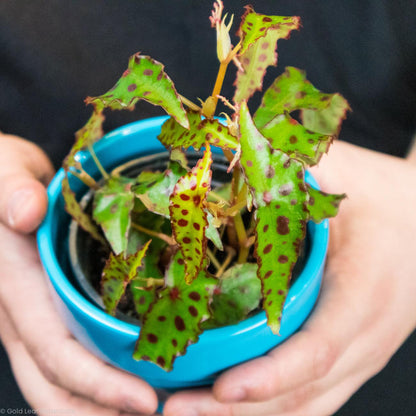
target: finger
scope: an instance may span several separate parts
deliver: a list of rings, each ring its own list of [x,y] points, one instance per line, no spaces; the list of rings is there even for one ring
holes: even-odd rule
[[[4,306],[28,352],[33,358],[45,377],[52,383],[83,397],[91,398],[100,404],[108,407],[153,414],[157,406],[157,399],[154,390],[142,380],[107,365],[91,354],[75,340],[71,336],[58,317],[52,303],[39,262],[33,254],[34,248],[30,242],[30,237],[18,235],[0,224],[0,231],[7,240],[12,242],[13,249],[6,247],[3,251],[3,267],[4,275],[0,276],[0,280],[7,278],[7,283],[0,282],[0,296]],[[30,261],[22,261],[21,253],[26,253]]]
[[[263,357],[259,358],[236,367],[224,373],[215,383],[213,389],[214,396],[221,402],[256,401],[267,400],[312,381],[320,379],[328,374],[357,334],[363,324],[358,315],[356,320],[350,320],[352,304],[343,291],[329,290],[323,290],[322,296],[316,309],[303,329]]]
[[[45,186],[53,176],[53,168],[51,162],[43,151],[38,147],[32,143],[17,137],[8,135],[4,135],[0,133],[0,138],[2,149],[0,156],[0,221],[18,231],[26,233],[31,232],[36,229],[42,220],[45,214],[47,206],[47,198]]]
[[[50,414],[51,409],[59,409],[60,412],[65,412],[82,416],[92,415],[109,416],[125,416],[132,415],[132,413],[118,412],[120,410],[105,408],[83,398],[74,395],[54,385],[45,379],[23,345],[18,336],[15,330],[9,322],[4,312],[0,309],[0,333],[11,363],[12,369],[20,388],[26,400],[39,415],[46,415]]]

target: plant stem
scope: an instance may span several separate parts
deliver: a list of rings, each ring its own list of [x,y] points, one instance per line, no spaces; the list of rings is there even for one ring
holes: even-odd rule
[[[183,104],[184,104],[189,108],[194,111],[201,112],[201,107],[200,107],[185,97],[179,94],[179,96]]]
[[[247,246],[247,237],[243,221],[240,213],[238,213],[234,218],[234,223],[239,245],[239,253],[237,262],[240,264],[246,262],[248,256],[249,250]]]
[[[97,167],[102,175],[104,179],[108,180],[110,176],[108,174],[103,167],[96,154],[94,150],[92,145],[88,145],[88,149]]]
[[[215,256],[210,249],[207,248],[207,254],[215,268],[218,270],[222,267],[218,261]]]
[[[235,251],[232,247],[228,247],[227,254],[227,256],[224,262],[218,270],[215,276],[215,277],[220,278],[227,268],[235,255]]]
[[[215,84],[213,89],[212,96],[214,105],[213,114],[215,113],[216,108],[218,101],[218,96],[220,95],[225,76],[228,65],[229,62],[225,61],[220,63],[220,65]]]
[[[98,189],[98,186],[96,182],[88,173],[83,170],[78,171],[74,170],[70,170],[71,175],[72,175],[76,177],[80,180],[87,186],[92,189]]]
[[[164,241],[170,245],[176,245],[176,241],[171,237],[165,234],[154,231],[146,228],[138,224],[134,223],[132,223],[132,227],[150,236],[158,238]]]

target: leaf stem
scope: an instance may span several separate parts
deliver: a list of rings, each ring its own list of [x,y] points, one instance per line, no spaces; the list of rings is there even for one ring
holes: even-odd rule
[[[98,158],[94,150],[92,145],[88,145],[88,149],[97,167],[102,175],[104,179],[108,180],[110,177],[108,173],[106,172]]]
[[[72,169],[68,172],[70,172],[70,174],[74,176],[80,180],[87,186],[92,189],[97,190],[98,186],[96,182],[87,172],[82,169],[78,171]]]
[[[209,248],[207,248],[207,254],[210,260],[216,269],[219,270],[221,267],[220,263],[218,261],[215,256]]]
[[[235,251],[232,247],[228,247],[227,250],[227,256],[224,262],[218,270],[215,276],[215,277],[220,278],[227,268],[231,262],[235,255]]]
[[[170,245],[172,245],[170,246],[176,245],[176,241],[171,237],[165,234],[154,231],[146,228],[138,224],[134,223],[132,223],[132,227],[150,236],[158,238],[164,241]]]
[[[239,251],[238,260],[236,261],[240,264],[246,262],[248,256],[249,250],[247,246],[247,236],[243,221],[240,213],[237,213],[234,218],[234,223],[238,241],[240,250]]]
[[[185,97],[180,94],[179,95],[180,99],[182,102],[184,104],[189,108],[194,111],[201,112],[202,108],[197,105]]]

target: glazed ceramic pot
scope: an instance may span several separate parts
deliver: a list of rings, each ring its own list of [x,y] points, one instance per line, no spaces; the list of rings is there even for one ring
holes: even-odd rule
[[[308,248],[304,267],[290,288],[284,309],[280,332],[280,336],[274,335],[268,327],[264,310],[237,324],[204,331],[197,343],[189,346],[185,356],[177,357],[172,372],[166,372],[152,363],[133,360],[132,355],[140,330],[138,325],[118,319],[107,314],[77,288],[69,258],[68,241],[69,227],[71,220],[64,208],[64,202],[61,193],[61,182],[65,175],[61,168],[53,179],[48,189],[49,202],[47,215],[38,232],[38,245],[41,259],[50,283],[52,295],[58,311],[69,329],[82,345],[104,361],[143,378],[153,386],[159,388],[177,389],[211,384],[219,373],[230,367],[262,355],[292,335],[307,318],[313,308],[318,296],[324,267],[328,241],[328,222],[324,221],[319,224],[308,223]],[[134,158],[152,155],[165,151],[157,136],[166,117],[158,117],[129,124],[106,135],[94,148],[103,166],[111,169]],[[88,152],[79,152],[78,157],[85,170],[98,179],[100,174]],[[80,198],[88,189],[75,178],[71,178],[71,187]],[[307,173],[307,180],[312,186],[318,187],[313,178]]]

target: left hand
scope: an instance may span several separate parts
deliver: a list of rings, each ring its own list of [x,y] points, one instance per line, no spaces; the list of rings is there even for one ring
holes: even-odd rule
[[[325,157],[320,166],[313,172],[326,192],[347,193],[348,199],[342,202],[339,215],[330,223],[330,243],[327,266],[320,298],[313,313],[301,329],[287,341],[264,356],[236,367],[222,374],[211,389],[176,393],[167,401],[164,414],[168,416],[324,416],[333,414],[364,383],[382,369],[416,326],[416,311],[414,304],[416,293],[416,275],[415,248],[416,223],[414,219],[416,200],[416,166],[409,161],[381,154],[338,141],[333,147],[329,158]]]

